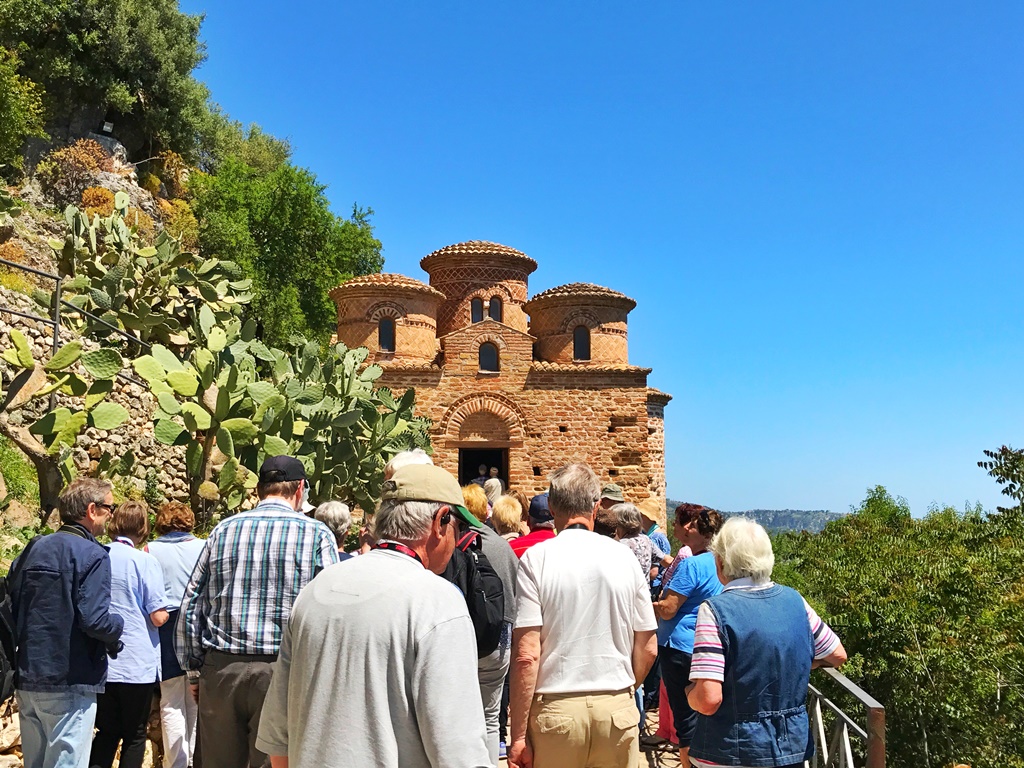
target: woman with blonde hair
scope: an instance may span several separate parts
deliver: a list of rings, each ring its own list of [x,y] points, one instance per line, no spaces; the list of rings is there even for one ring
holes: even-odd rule
[[[462,490],[466,508],[481,522],[485,522],[489,516],[489,507],[487,497],[483,488],[475,483],[471,483],[462,487]]]
[[[111,612],[121,616],[125,627],[120,639],[124,646],[109,662],[105,691],[98,694],[94,736],[89,763],[94,768],[110,768],[120,744],[121,748],[120,765],[124,768],[141,768],[146,746],[146,726],[150,712],[154,686],[162,677],[159,629],[169,618],[161,565],[154,556],[137,549],[147,539],[149,532],[148,506],[141,501],[126,501],[114,510],[107,525],[107,532],[112,542],[109,548],[111,580]]]
[[[519,502],[522,512],[519,532],[524,536],[530,532],[528,521],[528,513],[530,505],[530,498],[521,490],[517,488],[511,488],[506,491],[506,495],[513,497]]]
[[[162,504],[157,513],[154,527],[158,538],[149,544],[149,551],[160,563],[164,579],[165,596],[171,607],[168,621],[160,629],[162,672],[160,687],[161,721],[164,749],[164,768],[186,768],[192,764],[195,742],[197,715],[197,704],[190,692],[188,681],[177,660],[173,640],[181,603],[190,575],[204,548],[205,541],[194,536],[195,517],[189,505],[176,501]]]
[[[507,541],[511,541],[522,535],[521,530],[522,508],[516,498],[509,495],[499,497],[492,510],[491,522],[493,529]]]

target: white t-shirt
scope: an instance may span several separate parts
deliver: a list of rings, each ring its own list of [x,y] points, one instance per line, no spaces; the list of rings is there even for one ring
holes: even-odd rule
[[[657,625],[646,577],[632,552],[615,540],[581,529],[561,531],[556,537],[528,549],[519,561],[516,628],[540,627],[541,649],[536,691],[539,695],[623,690],[633,685],[632,654],[634,632],[655,630]]]

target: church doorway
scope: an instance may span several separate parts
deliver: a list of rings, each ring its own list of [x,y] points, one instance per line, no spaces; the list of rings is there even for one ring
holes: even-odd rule
[[[488,471],[492,467],[497,467],[499,471],[499,477],[507,488],[508,484],[508,449],[497,448],[493,449],[474,448],[472,449],[459,449],[459,481],[461,485],[470,484],[478,475],[478,469],[480,465],[487,465]]]

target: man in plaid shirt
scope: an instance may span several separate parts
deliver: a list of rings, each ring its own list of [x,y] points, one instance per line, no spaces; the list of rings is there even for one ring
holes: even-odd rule
[[[252,510],[239,513],[219,523],[212,531],[184,593],[175,640],[176,653],[191,682],[198,684],[199,714],[199,737],[204,764],[223,768],[243,768],[270,765],[267,756],[254,747],[263,704],[282,637],[294,601],[301,589],[327,566],[340,561],[334,535],[324,524],[301,513],[309,489],[302,463],[293,457],[279,456],[267,458],[260,469],[257,493],[260,501]]]

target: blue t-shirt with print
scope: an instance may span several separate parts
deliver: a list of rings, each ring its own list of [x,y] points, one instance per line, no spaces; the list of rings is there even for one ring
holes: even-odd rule
[[[714,555],[708,551],[699,555],[685,559],[679,565],[665,589],[686,598],[678,611],[672,619],[664,620],[659,618],[657,633],[659,645],[668,647],[688,653],[693,653],[695,626],[699,607],[706,600],[722,592],[723,587],[717,576]]]

